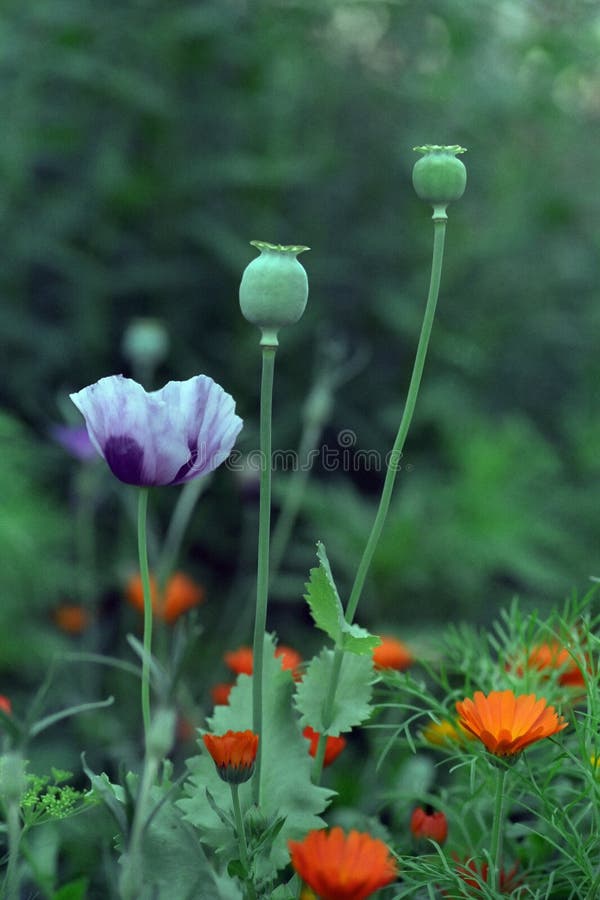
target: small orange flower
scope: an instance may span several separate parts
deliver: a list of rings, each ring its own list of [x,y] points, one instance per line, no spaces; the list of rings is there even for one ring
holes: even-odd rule
[[[54,610],[53,616],[55,623],[60,630],[70,635],[78,635],[84,632],[90,623],[90,616],[88,611],[82,606],[78,604],[68,604],[66,603],[61,605]]]
[[[220,736],[209,734],[203,735],[203,741],[215,764],[221,778],[229,783],[238,784],[249,780],[253,773],[258,746],[259,736],[251,731],[235,732],[231,730]]]
[[[323,766],[328,766],[336,760],[346,746],[347,742],[345,738],[341,735],[337,737],[331,736],[327,736]],[[303,736],[310,741],[309,752],[313,759],[316,755],[317,749],[320,737],[319,733],[315,731],[308,725],[303,731]]]
[[[310,831],[302,841],[288,841],[293,868],[321,900],[362,900],[396,879],[398,866],[384,842],[369,835],[352,830],[346,835],[339,826],[328,830]]]
[[[374,648],[373,653],[373,661],[376,668],[381,669],[391,669],[402,671],[408,668],[414,661],[413,656],[408,647],[395,637],[381,635],[381,644]]]
[[[12,715],[12,705],[10,699],[3,695],[0,695],[0,708],[8,715]]]
[[[224,654],[224,659],[227,666],[236,674],[241,674],[252,675],[253,671],[253,652],[251,647],[244,646],[233,651],[229,651]]]
[[[227,705],[229,700],[229,696],[232,689],[233,685],[228,683],[218,683],[211,688],[211,694],[214,705]]]
[[[163,597],[159,597],[155,578],[151,575],[151,593],[153,613],[168,624],[173,624],[184,613],[203,602],[204,598],[204,592],[203,588],[182,572],[175,572],[168,581]],[[127,599],[132,605],[143,613],[144,607],[141,575],[137,574],[129,580],[126,590]]]
[[[225,652],[224,659],[226,664],[231,670],[237,674],[243,674],[252,675],[253,671],[253,651],[251,647],[244,646],[232,651]],[[292,648],[284,645],[279,645],[275,652],[275,657],[280,659],[283,670],[291,670],[295,679],[300,677],[297,673],[297,668],[302,662],[302,658],[298,652]]]
[[[527,660],[527,668],[542,672],[549,669],[561,670],[558,678],[559,684],[565,686],[582,687],[586,685],[583,673],[566,647],[562,646],[557,640],[549,643],[542,643],[532,648]]]
[[[281,663],[282,669],[291,671],[294,679],[297,681],[301,680],[301,675],[299,671],[299,667],[303,661],[301,655],[294,649],[285,645],[279,645],[275,651],[275,657],[280,659]]]
[[[510,690],[492,692],[486,696],[481,692],[476,692],[473,699],[468,698],[455,704],[460,718],[460,724],[479,739],[491,753],[500,756],[511,756],[518,753],[530,744],[546,737],[552,736],[566,727],[568,723],[554,711],[554,707],[547,706],[544,698],[537,699],[534,694],[517,696]]]
[[[448,823],[445,814],[441,811],[434,811],[432,807],[428,806],[424,809],[420,807],[415,808],[411,816],[410,823],[410,829],[413,835],[417,840],[428,839],[434,840],[441,845],[446,841],[448,833]]]

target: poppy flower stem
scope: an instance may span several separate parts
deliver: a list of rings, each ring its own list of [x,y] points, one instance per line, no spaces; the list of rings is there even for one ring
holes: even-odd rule
[[[436,310],[441,278],[446,226],[446,218],[433,216],[434,238],[430,282],[426,306],[405,405],[387,469],[379,505],[373,525],[358,568],[345,612],[345,621],[352,624],[364,585],[388,512],[405,442],[414,413]],[[343,651],[336,647],[332,665],[328,690],[323,713],[324,726],[329,726],[342,665]],[[327,735],[324,729],[317,748],[313,770],[313,782],[319,783],[321,770],[317,762],[324,757]]]
[[[148,737],[151,719],[150,704],[150,668],[153,616],[151,591],[147,547],[147,511],[149,488],[143,486],[138,493],[138,547],[139,565],[144,597],[144,615],[143,646],[141,700],[145,736]]]
[[[257,588],[253,651],[253,732],[262,737],[263,707],[262,701],[263,681],[264,639],[266,627],[269,579],[270,520],[271,504],[272,404],[276,346],[264,345],[262,349],[262,365],[260,415],[260,443],[261,457],[258,545]],[[262,746],[263,742],[259,740],[253,783],[253,797],[256,804],[260,803],[260,787]]]
[[[496,786],[491,843],[491,858],[492,864],[489,870],[490,887],[494,890],[500,890],[500,875],[502,867],[502,840],[503,836],[506,784],[506,778],[509,768],[496,764]]]
[[[346,619],[350,624],[354,617],[372,559],[383,528],[388,511],[397,474],[399,470],[404,446],[413,416],[420,386],[438,299],[442,267],[445,238],[446,220],[434,218],[434,237],[430,283],[426,306],[405,405],[396,438],[391,453],[377,513],[362,557],[359,565],[346,610]]]
[[[239,797],[239,784],[230,782],[231,793],[235,824],[238,840],[240,857],[240,861],[245,871],[248,873],[249,867],[249,862],[247,842]],[[256,893],[250,881],[246,882],[248,900],[255,900]]]

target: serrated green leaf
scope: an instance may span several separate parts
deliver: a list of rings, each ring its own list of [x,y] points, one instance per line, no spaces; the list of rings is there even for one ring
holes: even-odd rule
[[[271,875],[273,867],[280,868],[289,863],[288,840],[303,837],[309,830],[324,827],[319,814],[324,811],[332,796],[331,791],[313,784],[311,778],[312,763],[307,742],[302,736],[292,701],[295,684],[290,672],[282,670],[280,662],[274,655],[274,641],[266,635],[263,703],[264,721],[262,756],[261,811],[267,820],[284,819],[280,830],[274,837],[269,860],[256,860],[256,871],[259,878]],[[229,786],[220,779],[213,761],[208,752],[186,761],[192,777],[183,785],[187,797],[178,803],[187,820],[199,829],[203,841],[215,849],[225,859],[238,857],[238,849],[231,829],[226,828],[207,802],[205,792],[208,787],[216,805],[225,810],[231,810],[231,796]],[[216,734],[252,728],[252,678],[242,674],[231,692],[228,705],[216,707],[213,717],[209,721],[211,731]],[[252,804],[251,781],[239,786],[240,803],[244,813]]]
[[[353,653],[345,654],[342,662],[333,711],[333,718],[327,730],[323,721],[322,714],[328,691],[334,654],[331,650],[325,649],[311,661],[302,680],[298,685],[295,700],[296,705],[301,714],[301,726],[308,725],[321,734],[326,730],[332,737],[348,731],[365,721],[371,714],[371,706],[372,686],[375,679],[375,674],[371,656],[357,655]]]
[[[168,802],[161,806],[144,833],[142,844],[142,864],[143,880],[140,886],[140,900],[150,900],[154,898],[181,897],[218,896],[214,883],[212,869],[192,827],[185,821],[181,812],[174,804]],[[158,804],[164,791],[164,786],[155,786],[151,793],[152,800]]]
[[[348,625],[345,621],[342,630],[341,646],[343,650],[359,655],[371,656],[374,648],[381,643],[381,637],[370,634],[367,630],[356,624]]]
[[[316,626],[327,633],[336,645],[340,642],[344,621],[343,608],[333,578],[324,545],[318,541],[317,546],[317,556],[320,563],[319,567],[310,570],[310,581],[305,585],[307,593],[304,595]]]

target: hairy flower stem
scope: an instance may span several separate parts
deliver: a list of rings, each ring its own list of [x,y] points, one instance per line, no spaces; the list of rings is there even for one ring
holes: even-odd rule
[[[489,870],[489,884],[492,890],[500,891],[500,878],[502,866],[502,843],[504,819],[506,780],[508,768],[497,765],[496,770],[496,787],[491,842],[491,858],[492,864]]]
[[[430,282],[426,306],[405,405],[387,469],[378,509],[366,546],[359,564],[345,613],[346,620],[349,624],[353,621],[371,562],[387,516],[405,442],[414,413],[433,324],[440,286],[447,218],[443,210],[436,209],[433,216],[434,236]],[[331,671],[329,687],[323,715],[325,726],[330,722],[341,669],[344,651],[336,648]],[[316,783],[320,780],[321,770],[317,770],[316,761],[323,756],[327,735],[325,730],[319,740],[313,771]]]
[[[238,839],[240,861],[245,871],[248,872],[249,864],[248,850],[244,824],[241,809],[239,797],[239,785],[236,783],[230,783],[235,825]],[[247,881],[246,886],[248,900],[255,900],[256,894],[254,887],[251,882]]]
[[[253,731],[260,736],[253,780],[253,800],[258,806],[260,799],[261,759],[263,715],[263,673],[264,639],[266,626],[269,580],[270,517],[271,508],[272,402],[276,346],[264,345],[262,349],[262,366],[260,416],[260,445],[261,455],[257,583],[256,607],[253,648]]]
[[[7,826],[9,853],[5,884],[5,893],[1,894],[8,900],[18,900],[20,894],[19,887],[18,867],[19,853],[19,847],[21,835],[21,826],[19,804],[18,802],[10,802],[7,809]]]
[[[123,864],[123,870],[120,882],[120,892],[122,900],[136,900],[140,895],[140,890],[143,879],[143,865],[141,852],[143,832],[146,823],[150,797],[150,790],[156,779],[159,767],[159,760],[152,754],[147,754],[145,761],[137,797],[133,823],[127,851]]]
[[[149,733],[151,717],[150,708],[150,667],[153,617],[151,590],[148,561],[146,529],[149,488],[142,487],[139,491],[138,504],[138,550],[140,573],[143,587],[144,613],[143,646],[141,700],[145,736],[147,739]]]

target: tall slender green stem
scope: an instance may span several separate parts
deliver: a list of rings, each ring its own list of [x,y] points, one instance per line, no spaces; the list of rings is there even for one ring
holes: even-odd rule
[[[386,519],[405,442],[413,417],[421,381],[438,299],[443,257],[446,223],[446,219],[434,219],[434,239],[430,283],[426,307],[405,405],[398,431],[392,450],[377,512],[368,541],[359,565],[346,610],[346,618],[349,623],[353,620],[372,559]]]
[[[496,786],[491,843],[491,856],[492,864],[489,871],[489,883],[492,890],[499,890],[502,865],[502,844],[504,825],[504,817],[507,768],[496,766]]]
[[[209,476],[189,481],[181,490],[171,518],[163,546],[159,556],[157,567],[157,588],[159,596],[163,596],[167,582],[176,565],[182,542],[188,525],[198,499],[209,483]]]
[[[150,579],[148,562],[146,530],[148,497],[149,489],[143,487],[139,489],[138,506],[138,550],[140,573],[143,587],[144,607],[144,617],[143,646],[141,699],[145,736],[148,737],[151,719],[150,706],[150,668],[153,615]]]
[[[272,402],[276,346],[262,346],[262,357],[261,400],[260,409],[260,444],[261,458],[258,547],[257,588],[255,622],[253,648],[253,731],[261,737],[263,726],[263,673],[264,639],[266,627],[269,579],[270,516],[271,510]],[[253,783],[253,800],[259,805],[260,797],[261,757],[262,740],[259,740]]]
[[[232,802],[240,856],[240,860],[245,871],[248,872],[249,864],[248,848],[239,797],[239,785],[236,783],[230,783]],[[246,882],[247,895],[250,900],[255,900],[256,894],[254,887],[250,881]]]
[[[274,579],[278,571],[301,505],[310,473],[310,467],[307,462],[310,453],[316,445],[322,430],[322,422],[315,423],[311,421],[305,424],[299,446],[298,453],[299,467],[293,472],[289,484],[289,488],[275,526],[271,543],[271,572]]]
[[[371,532],[361,558],[344,616],[349,624],[353,621],[371,562],[387,516],[405,442],[414,413],[436,310],[442,267],[446,225],[445,213],[434,213],[434,237],[430,283],[426,306],[405,405],[390,457],[378,508]],[[325,723],[332,711],[343,659],[343,651],[335,649],[323,719]],[[320,746],[326,742],[327,735],[324,731],[320,738],[313,771],[317,783],[322,772],[316,770],[316,760],[325,753]]]

